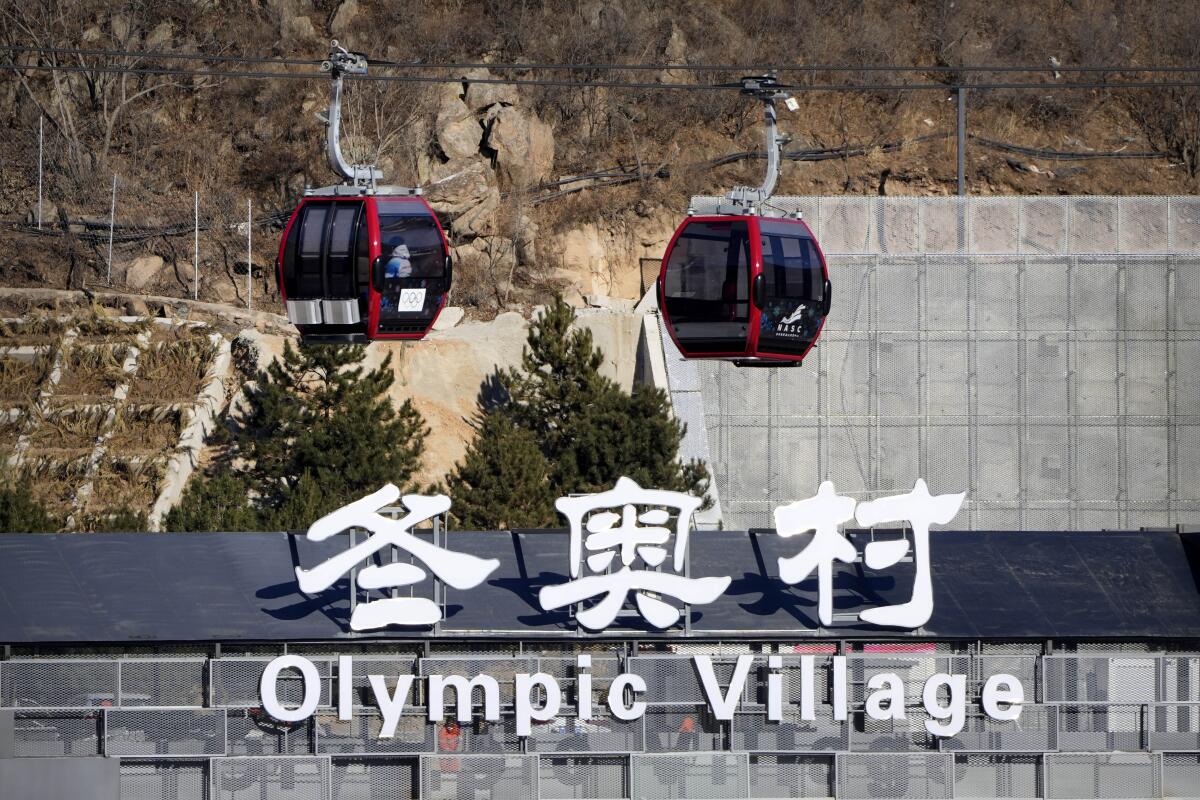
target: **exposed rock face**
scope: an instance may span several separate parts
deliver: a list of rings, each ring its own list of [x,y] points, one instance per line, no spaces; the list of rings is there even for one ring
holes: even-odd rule
[[[482,201],[467,210],[455,219],[451,225],[452,232],[458,237],[467,238],[474,236],[487,236],[496,234],[495,216],[501,204],[499,189],[492,188],[487,194]]]
[[[448,91],[443,95],[436,121],[436,132],[438,144],[448,159],[477,157],[483,136],[483,128],[457,93]]]
[[[598,295],[635,300],[640,297],[642,289],[642,259],[649,259],[647,270],[654,273],[657,269],[655,262],[660,260],[674,228],[674,220],[664,211],[637,220],[636,224],[620,223],[615,226],[604,226],[588,223],[542,242],[559,256],[560,266],[555,277],[567,284],[567,296]]]
[[[509,84],[496,84],[472,82],[472,79],[484,79],[493,77],[487,69],[474,69],[464,75],[464,83],[466,84],[465,103],[473,113],[480,113],[496,105],[511,106],[517,105],[519,98],[516,86]]]
[[[554,159],[554,140],[551,126],[532,115],[527,115],[515,107],[502,106],[493,109],[494,113],[487,139],[487,146],[494,150],[497,170],[510,184],[519,186],[534,184],[549,177]]]
[[[330,23],[330,32],[334,38],[341,38],[345,36],[359,15],[360,8],[358,0],[347,0],[339,6]]]
[[[136,258],[126,269],[126,286],[135,290],[141,290],[155,282],[165,265],[161,257],[153,255]]]
[[[436,212],[454,215],[461,214],[487,198],[491,188],[488,181],[490,170],[480,158],[468,159],[463,158],[442,163],[434,161],[420,165],[419,178],[426,187],[426,198]]]

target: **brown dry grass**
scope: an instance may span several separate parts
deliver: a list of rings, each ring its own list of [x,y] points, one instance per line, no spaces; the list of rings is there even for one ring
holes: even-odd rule
[[[198,337],[152,346],[140,354],[136,373],[132,379],[128,399],[131,404],[192,404],[204,385],[208,367],[216,353],[216,347],[207,338]]]
[[[177,446],[182,427],[182,413],[177,409],[166,407],[126,408],[117,418],[107,445],[108,453],[126,454],[170,451]]]
[[[53,455],[57,458],[68,458],[85,457],[92,452],[100,435],[105,431],[108,411],[102,407],[98,409],[77,410],[41,416],[37,419],[30,434],[29,453],[33,455]]]
[[[26,360],[13,357],[0,358],[0,408],[23,408],[31,405],[35,402],[42,385],[50,370],[51,358],[49,354],[40,354],[32,360]]]
[[[0,322],[0,345],[7,346],[38,345],[53,344],[59,341],[66,329],[66,325],[57,319],[49,317],[37,317],[32,319],[15,322]]]
[[[93,480],[92,492],[88,500],[86,510],[91,513],[104,513],[119,509],[127,509],[134,512],[149,513],[158,494],[163,472],[161,459],[134,459],[106,458],[100,462]]]
[[[88,461],[87,457],[74,459],[62,459],[45,457],[26,460],[23,468],[29,477],[33,499],[45,507],[48,513],[61,518],[70,514],[73,510],[75,496],[86,474]]]
[[[63,374],[54,391],[53,401],[56,406],[66,402],[76,404],[110,400],[114,391],[124,380],[123,363],[128,352],[125,347],[72,347],[66,356]]]
[[[137,336],[148,328],[151,323],[147,320],[142,320],[135,323],[130,323],[94,314],[75,321],[78,334],[78,341],[93,344],[133,343]]]

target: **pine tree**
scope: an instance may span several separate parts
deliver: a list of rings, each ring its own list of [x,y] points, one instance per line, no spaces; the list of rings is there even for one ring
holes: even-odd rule
[[[319,517],[390,482],[412,488],[410,481],[419,464],[429,430],[410,400],[395,409],[387,395],[393,381],[390,353],[376,369],[367,371],[361,364],[366,352],[362,346],[292,346],[287,342],[281,359],[274,360],[245,391],[249,407],[242,433],[236,439],[225,461],[243,460],[251,466],[241,472],[194,480],[176,513],[167,516],[169,529],[232,529],[231,521],[245,526],[293,529],[305,527]]]
[[[588,330],[574,327],[574,309],[557,297],[531,326],[520,368],[501,373],[500,381],[507,395],[498,408],[481,410],[482,421],[468,455],[450,478],[455,512],[469,527],[496,528],[515,514],[510,498],[557,497],[574,493],[606,491],[623,475],[645,486],[704,495],[709,482],[703,462],[679,463],[678,452],[685,428],[671,417],[667,395],[661,390],[641,385],[628,394],[616,382],[599,374],[604,359]],[[527,433],[541,456],[541,463],[533,459],[528,443],[521,442],[517,433]],[[552,512],[545,524],[561,522]],[[548,465],[544,478],[539,464]]]
[[[45,508],[33,498],[31,483],[27,475],[15,479],[7,478],[0,480],[0,531],[15,532],[51,532],[59,530],[62,523],[47,512]]]
[[[458,528],[467,530],[547,527],[555,523],[554,498],[548,480],[550,468],[538,447],[538,442],[530,431],[517,427],[504,411],[481,416],[475,438],[462,461],[448,480],[449,492],[453,502],[451,512]]]

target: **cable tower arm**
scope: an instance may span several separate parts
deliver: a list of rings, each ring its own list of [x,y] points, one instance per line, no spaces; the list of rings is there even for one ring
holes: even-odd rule
[[[341,98],[344,75],[366,75],[369,66],[365,54],[348,52],[333,39],[329,59],[321,64],[321,69],[330,73],[331,81],[330,101],[326,121],[326,139],[328,160],[333,171],[345,180],[356,186],[373,187],[384,178],[382,171],[374,165],[353,165],[348,163],[342,153],[340,142]]]
[[[718,209],[719,214],[755,214],[770,198],[777,184],[783,149],[791,138],[778,132],[777,122],[776,101],[784,101],[793,105],[792,95],[785,90],[792,87],[778,83],[774,74],[744,77],[740,82],[741,94],[759,99],[763,104],[765,131],[766,173],[762,183],[757,187],[737,186],[725,195]]]

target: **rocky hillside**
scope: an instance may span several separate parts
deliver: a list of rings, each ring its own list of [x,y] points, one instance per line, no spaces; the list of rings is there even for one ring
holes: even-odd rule
[[[231,77],[231,71],[307,71],[312,67],[166,61],[157,52],[320,60],[333,36],[374,59],[373,75],[447,77],[449,83],[351,82],[346,97],[346,148],[351,158],[379,163],[391,182],[423,186],[450,233],[459,265],[453,301],[478,318],[532,307],[556,289],[578,302],[587,293],[632,298],[642,289],[639,260],[657,258],[689,195],[757,181],[762,162],[744,156],[759,146],[758,109],[732,91],[656,90],[654,84],[711,84],[735,80],[746,70],[684,69],[686,65],[786,63],[864,67],[843,73],[819,68],[781,76],[804,85],[910,83],[936,87],[919,91],[798,92],[799,111],[782,115],[780,124],[812,161],[786,163],[780,193],[949,194],[955,187],[953,84],[961,72],[870,72],[881,65],[1045,65],[1038,73],[972,72],[966,80],[1046,83],[1045,90],[972,90],[969,95],[968,184],[972,193],[1195,193],[1200,152],[1200,92],[1194,89],[1061,91],[1055,83],[1124,79],[1108,72],[1055,74],[1055,67],[1200,63],[1200,18],[1190,0],[907,0],[749,0],[734,6],[709,0],[647,4],[621,0],[422,3],[411,0],[269,0],[235,5],[181,1],[131,5],[110,0],[40,0],[0,10],[0,30],[7,46],[59,49],[13,53],[21,69],[0,75],[1,184],[0,280],[4,285],[98,287],[108,282],[108,215],[117,207],[111,284],[139,292],[182,296],[191,292],[193,198],[201,196],[201,300],[246,303],[246,201],[253,201],[253,293],[268,307],[278,299],[270,269],[281,220],[304,187],[332,181],[321,150],[327,81]],[[501,64],[673,64],[676,69],[534,71]],[[38,117],[44,115],[46,135],[43,231],[29,230],[36,214]],[[485,84],[486,77],[649,84],[651,88]],[[490,63],[491,68],[405,69],[397,64]],[[148,53],[152,55],[81,55],[73,50]],[[213,73],[159,74],[161,67]],[[104,72],[100,66],[144,71]]]

